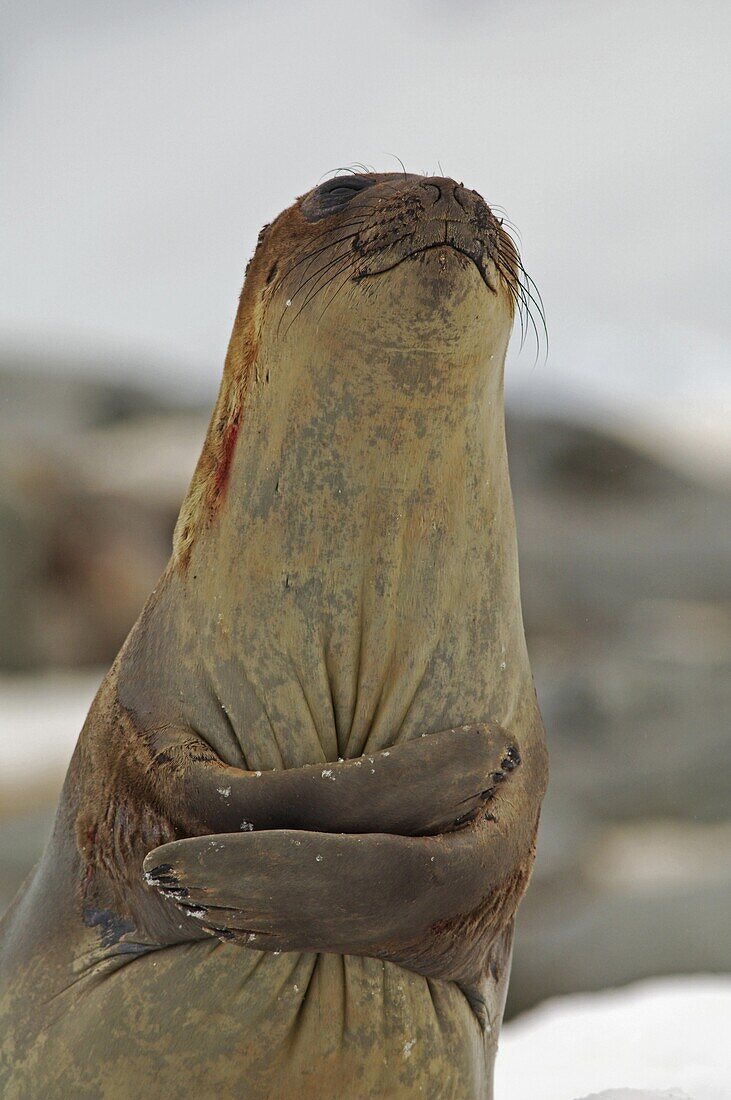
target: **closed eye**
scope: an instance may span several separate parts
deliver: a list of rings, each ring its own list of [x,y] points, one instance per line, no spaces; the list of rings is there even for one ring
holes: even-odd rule
[[[361,189],[348,184],[346,185],[341,185],[329,189],[327,193],[329,197],[340,196],[344,196],[349,197],[357,192]]]
[[[301,208],[302,212],[309,221],[316,221],[341,210],[360,192],[374,185],[376,181],[366,176],[354,175],[334,177],[312,191],[303,201]]]
[[[328,181],[319,188],[321,195],[329,197],[349,197],[372,185],[373,181],[365,177],[359,176],[348,176],[346,177],[337,177]]]

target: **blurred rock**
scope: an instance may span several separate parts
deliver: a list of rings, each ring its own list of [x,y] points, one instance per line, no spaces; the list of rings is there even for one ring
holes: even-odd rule
[[[175,400],[164,399],[153,390],[131,384],[126,378],[129,373],[129,363],[117,365],[122,381],[117,383],[110,381],[116,373],[115,364],[58,360],[42,360],[31,354],[0,349],[0,438],[6,441],[9,437],[41,443],[65,439],[88,428],[113,425],[144,414],[169,412],[176,404]]]
[[[49,667],[76,667],[110,662],[122,642],[169,558],[173,525],[201,445],[207,420],[204,412],[162,405],[160,399],[143,391],[89,380],[28,373],[21,376],[0,371],[0,466],[3,490],[0,499],[0,668],[19,670]]]
[[[723,929],[731,925],[731,870],[727,826],[731,777],[731,539],[731,495],[678,475],[628,445],[575,425],[513,417],[508,431],[518,521],[523,599],[529,648],[551,748],[551,774],[533,883],[521,909],[509,1010],[515,1011],[559,991],[590,990],[652,974],[729,969],[731,945]]]

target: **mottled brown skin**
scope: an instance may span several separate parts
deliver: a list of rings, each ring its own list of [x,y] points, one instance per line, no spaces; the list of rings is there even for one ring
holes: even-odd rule
[[[502,374],[518,277],[515,249],[481,197],[450,180],[391,174],[331,181],[310,192],[263,230],[245,282],[216,408],[176,530],[173,558],[94,700],[73,757],[48,848],[0,926],[0,1092],[3,1097],[355,1097],[488,1098],[509,969],[513,917],[529,876],[547,767],[544,740],[523,638],[513,517],[503,431]]]

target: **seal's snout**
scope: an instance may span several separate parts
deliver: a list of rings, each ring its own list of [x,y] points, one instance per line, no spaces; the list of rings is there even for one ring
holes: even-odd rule
[[[428,177],[421,182],[421,190],[424,196],[422,213],[415,234],[415,252],[447,245],[471,259],[485,278],[485,254],[489,247],[489,229],[491,214],[488,206],[477,193],[469,191],[460,183],[445,177]]]
[[[421,180],[421,189],[424,193],[424,209],[425,215],[447,222],[465,223],[473,220],[478,203],[487,210],[486,204],[475,192],[471,192],[464,188],[464,185],[446,177],[429,177]]]
[[[475,265],[488,288],[495,292],[496,272],[494,259],[499,250],[500,225],[481,196],[448,177],[410,177],[395,183],[371,210],[371,216],[356,237],[354,249],[359,256],[358,276],[365,277],[382,274],[407,259],[435,249],[444,254],[445,249],[461,254]]]

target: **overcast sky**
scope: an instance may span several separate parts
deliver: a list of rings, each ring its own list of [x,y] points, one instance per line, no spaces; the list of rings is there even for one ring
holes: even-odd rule
[[[0,347],[17,346],[154,367],[209,395],[217,382],[244,268],[261,225],[330,170],[357,161],[393,171],[397,154],[411,170],[449,173],[503,207],[521,230],[525,263],[542,290],[550,323],[550,356],[534,367],[534,346],[511,356],[511,392],[560,405],[569,400],[609,409],[650,408],[680,419],[718,421],[720,409],[729,410],[729,138],[731,6],[727,1],[621,0],[442,0],[386,0],[259,3],[83,0],[22,4],[5,7],[0,92]]]

